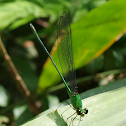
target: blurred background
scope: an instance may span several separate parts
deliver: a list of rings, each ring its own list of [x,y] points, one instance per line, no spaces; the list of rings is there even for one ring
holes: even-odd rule
[[[54,67],[48,58],[48,57],[43,48],[38,41],[30,28],[29,24],[32,23],[35,27],[41,39],[51,54],[58,67],[60,67],[57,54],[57,45],[55,44],[57,37],[57,22],[62,11],[66,10],[70,16],[72,32],[74,57],[78,87],[78,92],[80,93],[91,90],[98,87],[109,85],[109,82],[114,82],[126,77],[126,46],[125,23],[126,19],[117,16],[126,17],[122,12],[125,12],[122,7],[126,4],[125,2],[119,3],[113,1],[103,0],[55,0],[0,0],[0,34],[1,38],[0,43],[0,125],[4,126],[8,125],[15,126],[22,124],[31,119],[43,111],[54,106],[58,106],[59,103],[69,98],[68,94],[62,81]],[[116,6],[116,4],[121,7],[117,9],[112,7],[112,4]],[[96,94],[94,93],[86,95],[85,98]],[[113,87],[114,89],[118,87]]]

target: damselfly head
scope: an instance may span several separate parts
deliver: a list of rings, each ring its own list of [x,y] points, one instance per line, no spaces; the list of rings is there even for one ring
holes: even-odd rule
[[[77,114],[83,116],[88,113],[88,109],[87,108],[83,109],[81,108],[76,110]]]

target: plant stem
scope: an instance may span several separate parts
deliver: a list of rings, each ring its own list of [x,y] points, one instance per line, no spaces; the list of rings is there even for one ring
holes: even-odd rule
[[[12,61],[10,56],[8,54],[2,42],[1,37],[0,35],[0,51],[8,66],[9,71],[15,81],[16,81],[17,87],[20,92],[25,98],[27,101],[30,108],[32,112],[37,115],[38,114],[41,112],[39,109],[40,108],[36,101],[34,100],[33,99],[31,96],[30,92],[27,88],[27,87],[24,82],[22,78],[19,74]]]

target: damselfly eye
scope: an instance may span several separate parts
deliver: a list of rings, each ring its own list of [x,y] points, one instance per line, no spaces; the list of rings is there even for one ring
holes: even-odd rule
[[[82,114],[81,110],[78,109],[77,112],[78,115],[81,115]]]
[[[88,109],[86,107],[85,109],[85,114],[89,113],[88,112]]]

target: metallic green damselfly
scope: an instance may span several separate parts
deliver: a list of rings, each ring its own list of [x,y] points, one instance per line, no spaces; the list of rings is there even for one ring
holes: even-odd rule
[[[75,68],[73,56],[72,39],[71,33],[71,29],[69,17],[68,13],[65,11],[63,11],[59,19],[58,24],[57,37],[58,49],[58,53],[59,59],[63,74],[63,77],[56,65],[49,53],[48,51],[39,37],[33,25],[31,23],[30,26],[32,29],[38,40],[41,44],[51,60],[53,64],[58,72],[64,83],[67,89],[67,91],[70,97],[71,101],[73,107],[76,111],[72,116],[76,113],[77,114],[73,120],[75,119],[77,115],[80,115],[80,121],[82,117],[89,112],[88,111],[85,107],[85,109],[82,109],[82,102],[79,94],[77,90],[78,86],[77,88],[76,77]]]

